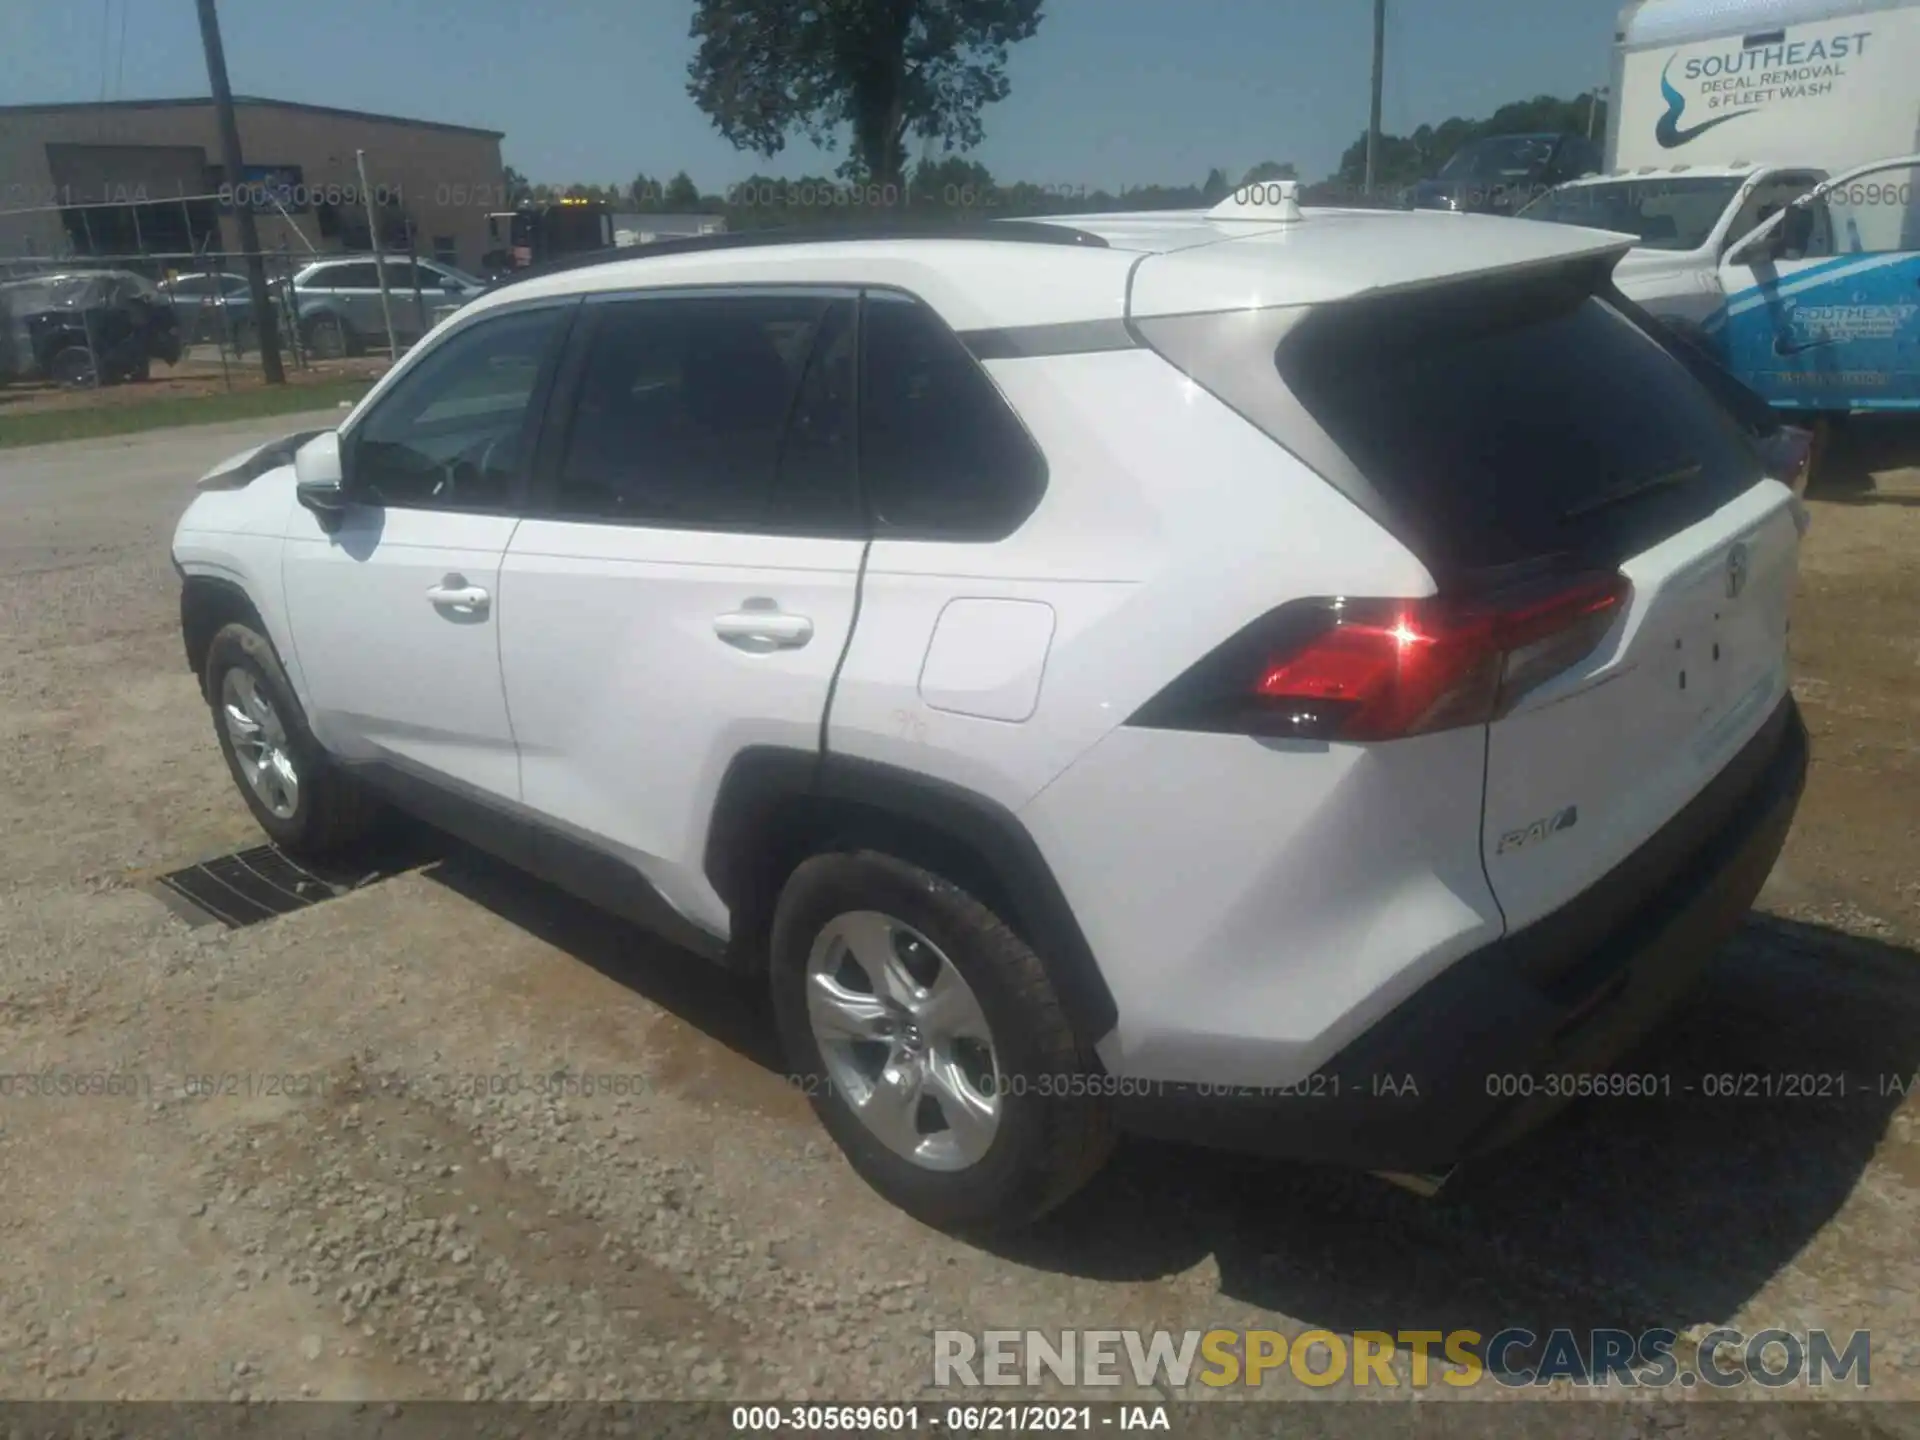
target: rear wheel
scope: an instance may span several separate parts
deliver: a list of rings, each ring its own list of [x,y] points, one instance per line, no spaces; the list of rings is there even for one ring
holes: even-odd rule
[[[57,386],[70,389],[91,388],[99,384],[99,370],[90,352],[82,346],[69,346],[55,353],[48,367],[49,376]]]
[[[860,1175],[887,1199],[930,1225],[945,1229],[1010,1229],[1029,1223],[1068,1198],[1098,1171],[1114,1144],[1111,1106],[1097,1062],[1078,1045],[1039,958],[988,907],[945,880],[889,855],[860,852],[815,856],[796,869],[778,901],[770,944],[774,1009],[793,1081],[806,1091],[818,1116]]]
[[[1850,413],[1845,411],[1821,411],[1813,417],[1811,428],[1812,436],[1805,468],[1807,477],[1802,491],[1810,492],[1820,479],[1822,471],[1835,444],[1841,442]]]
[[[352,350],[351,338],[343,322],[337,316],[323,315],[309,320],[304,327],[305,340],[310,353],[317,359],[338,359],[347,357]]]
[[[340,849],[364,837],[378,820],[379,808],[356,781],[334,764],[316,742],[269,641],[249,626],[235,622],[220,629],[209,648],[205,680],[220,746],[239,791],[262,828],[278,846],[294,854],[317,855]]]

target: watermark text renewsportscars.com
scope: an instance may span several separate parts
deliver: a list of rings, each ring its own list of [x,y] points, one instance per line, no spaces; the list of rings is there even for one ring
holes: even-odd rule
[[[1740,1387],[1823,1389],[1836,1386],[1866,1388],[1871,1382],[1871,1332],[1716,1329],[1687,1344],[1676,1331],[1510,1327],[1490,1334],[1472,1330],[1356,1331],[1349,1335],[1317,1328],[1292,1336],[1274,1330],[1142,1331],[1130,1329],[934,1331],[932,1381],[938,1387],[1001,1387],[1028,1386],[1184,1388],[1190,1385],[1256,1388],[1270,1380],[1319,1387],[1396,1388],[1543,1387],[1560,1382],[1579,1388],[1679,1389]]]

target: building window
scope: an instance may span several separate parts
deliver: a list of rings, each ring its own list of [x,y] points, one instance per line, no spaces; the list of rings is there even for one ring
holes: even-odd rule
[[[457,250],[455,237],[448,235],[435,235],[432,240],[432,256],[438,262],[451,266],[457,266]]]

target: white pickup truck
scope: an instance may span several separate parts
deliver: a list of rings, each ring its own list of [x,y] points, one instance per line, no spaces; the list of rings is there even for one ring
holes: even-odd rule
[[[1700,344],[1740,380],[1777,409],[1834,416],[1857,410],[1920,410],[1920,206],[1915,197],[1920,155],[1904,153],[1831,175],[1814,166],[1736,164],[1639,169],[1571,182],[1545,194],[1521,212],[1521,218],[1623,232],[1639,238],[1615,270],[1616,286],[1631,300]]]
[[[1595,176],[1566,183],[1541,196],[1520,212],[1520,218],[1591,227],[1639,236],[1639,243],[1622,259],[1615,272],[1616,283],[1629,298],[1682,330],[1700,331],[1726,302],[1720,267],[1730,247],[1774,213],[1827,179],[1827,171],[1810,166],[1737,162],[1729,165],[1680,166]]]

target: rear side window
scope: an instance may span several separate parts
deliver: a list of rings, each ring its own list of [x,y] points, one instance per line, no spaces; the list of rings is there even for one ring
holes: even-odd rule
[[[923,305],[898,295],[868,294],[863,323],[863,369],[860,399],[860,474],[877,532],[890,537],[977,541],[1003,539],[1021,525],[1036,507],[1046,487],[1046,462],[996,387],[949,328]]]
[[[309,287],[319,289],[373,289],[378,287],[377,271],[372,263],[353,263],[327,267],[317,272],[307,283]]]
[[[1275,363],[1297,399],[1395,513],[1404,539],[1434,568],[1447,572],[1487,570],[1562,555],[1618,562],[1708,514],[1759,477],[1754,454],[1732,421],[1679,361],[1574,277],[1454,285],[1432,292],[1329,305],[1310,315],[1279,344]]]

